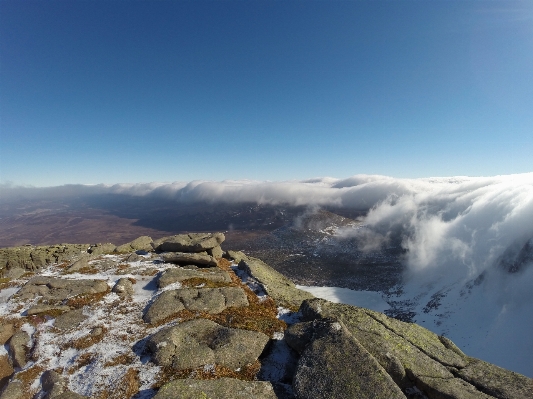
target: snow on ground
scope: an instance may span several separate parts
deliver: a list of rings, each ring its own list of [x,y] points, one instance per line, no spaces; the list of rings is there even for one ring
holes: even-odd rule
[[[312,294],[316,297],[328,300],[335,303],[341,303],[365,308],[380,312],[383,312],[390,307],[386,301],[382,297],[380,293],[371,291],[358,291],[345,288],[335,287],[329,287],[307,286],[296,285],[296,288],[306,291]]]

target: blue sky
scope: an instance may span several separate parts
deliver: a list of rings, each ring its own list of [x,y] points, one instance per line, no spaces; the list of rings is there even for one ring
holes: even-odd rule
[[[0,1],[0,183],[46,186],[74,183],[102,183],[239,179],[282,180],[328,176],[343,177],[364,173],[404,177],[513,174],[533,171],[533,2],[527,1],[190,1]]]

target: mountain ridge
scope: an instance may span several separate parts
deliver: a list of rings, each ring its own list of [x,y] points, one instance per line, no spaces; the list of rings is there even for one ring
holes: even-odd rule
[[[3,369],[11,367],[12,373],[2,376],[4,388],[0,398],[24,398],[30,393],[36,398],[104,398],[111,386],[118,388],[108,398],[187,398],[191,397],[230,398],[237,390],[259,398],[458,398],[533,398],[531,379],[465,355],[447,337],[441,337],[415,324],[402,322],[364,308],[327,302],[297,289],[292,281],[261,260],[238,251],[221,250],[224,234],[190,233],[154,240],[145,236],[119,246],[111,244],[69,244],[39,247],[26,246],[0,250],[1,282],[6,301],[2,306],[2,327],[8,346]],[[249,344],[239,348],[239,341],[245,342],[241,331],[256,331]],[[117,341],[117,335],[125,342],[107,348],[107,353],[101,347],[104,343]],[[235,361],[254,347],[258,348],[239,366]],[[173,249],[172,256],[161,256],[162,248]],[[142,320],[153,309],[158,319]],[[116,378],[103,378],[106,370]]]

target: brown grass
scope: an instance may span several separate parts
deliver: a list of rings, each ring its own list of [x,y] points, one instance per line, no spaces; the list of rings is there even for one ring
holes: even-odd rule
[[[158,376],[157,381],[152,386],[153,389],[158,389],[167,383],[173,380],[191,378],[199,380],[213,380],[225,377],[248,381],[252,381],[256,379],[256,376],[259,371],[261,366],[260,362],[257,360],[254,362],[241,368],[239,372],[220,365],[214,365],[208,368],[204,366],[194,369],[186,369],[177,371],[170,366],[162,368],[162,369]]]
[[[103,340],[107,331],[106,327],[100,326],[102,329],[102,333],[97,335],[93,335],[89,334],[74,341],[70,341],[63,346],[63,349],[73,348],[79,350],[88,348],[93,345]]]
[[[79,369],[93,362],[94,358],[94,354],[90,353],[84,353],[79,356],[76,362],[73,366],[68,369],[68,374],[72,374]]]
[[[45,370],[41,365],[37,365],[16,373],[16,378],[22,382],[24,395],[23,397],[32,397],[32,393],[33,394],[37,393],[31,390],[31,385]]]
[[[99,273],[99,270],[93,266],[90,265],[82,268],[78,270],[72,271],[67,272],[66,274],[80,273],[81,274],[95,274]]]
[[[138,376],[139,371],[133,368],[129,368],[124,375],[120,380],[115,382],[114,386],[112,388],[112,392],[109,392],[107,389],[95,397],[95,399],[129,399],[139,391],[140,385],[140,380]]]
[[[184,321],[199,318],[208,319],[226,327],[255,331],[261,332],[271,337],[276,332],[286,330],[287,324],[277,318],[277,306],[274,300],[270,298],[260,301],[256,294],[247,286],[243,284],[230,267],[231,263],[225,259],[220,259],[219,263],[219,267],[227,272],[232,280],[231,286],[240,286],[244,291],[247,297],[249,303],[249,307],[230,307],[218,314],[210,314],[206,312],[194,312],[187,310],[183,310],[162,320],[154,325],[161,325],[178,318]],[[194,279],[183,280],[189,284],[195,284],[199,282],[206,282],[206,287],[208,287],[207,282],[203,279],[192,278]]]
[[[132,354],[126,353],[127,354],[123,354],[119,355],[108,361],[104,364],[104,367],[110,367],[120,365],[128,365],[132,363],[135,359],[135,358]]]
[[[87,305],[91,305],[95,303],[100,301],[104,296],[110,292],[109,287],[105,292],[101,292],[101,293],[81,295],[68,299],[66,305],[67,305],[73,308],[78,309],[82,308]]]

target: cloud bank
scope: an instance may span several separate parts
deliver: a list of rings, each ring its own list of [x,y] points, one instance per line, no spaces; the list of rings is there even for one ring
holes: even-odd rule
[[[318,178],[300,181],[271,182],[267,181],[203,181],[160,183],[101,185],[71,185],[43,188],[4,186],[0,188],[0,201],[18,201],[22,199],[63,198],[115,194],[171,199],[181,203],[204,202],[215,203],[254,203],[262,205],[329,206],[369,211],[364,221],[367,228],[340,232],[345,235],[360,235],[361,240],[370,250],[387,243],[393,237],[399,238],[407,253],[405,261],[412,273],[423,274],[426,270],[432,275],[450,275],[467,278],[477,275],[504,257],[515,256],[517,251],[509,252],[509,248],[522,248],[533,235],[533,173],[515,175],[488,177],[463,177],[408,179],[399,179],[377,175],[356,175],[346,179]]]
[[[82,186],[78,185],[44,188],[0,186],[0,203],[28,199],[78,198],[114,194],[168,199],[181,203],[205,202],[230,204],[253,203],[264,205],[287,205],[308,206],[310,211],[323,206],[354,209],[367,212],[360,226],[338,231],[339,238],[355,238],[362,250],[374,251],[388,245],[399,245],[404,249],[405,279],[400,296],[394,300],[407,304],[416,315],[416,321],[438,333],[448,336],[469,354],[528,375],[533,375],[531,330],[533,326],[533,187],[533,173],[490,177],[463,177],[412,179],[397,179],[385,176],[359,175],[345,179],[319,178],[300,181],[271,182],[259,181],[199,181],[187,182]]]

